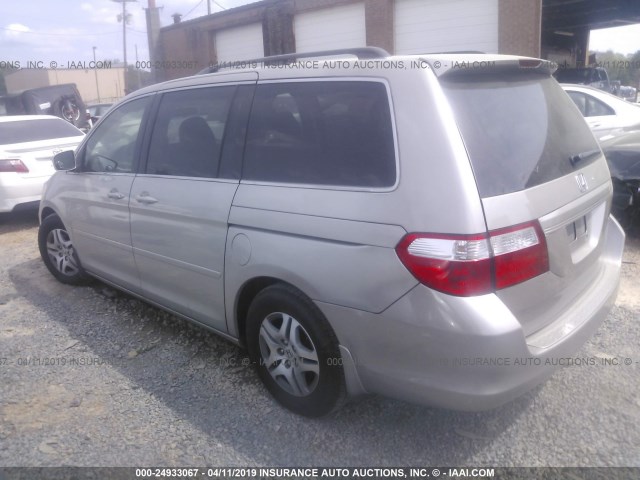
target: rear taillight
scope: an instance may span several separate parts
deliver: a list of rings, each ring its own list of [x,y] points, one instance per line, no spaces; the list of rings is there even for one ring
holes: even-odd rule
[[[542,65],[542,61],[538,59],[520,59],[519,62],[519,67],[522,68],[537,68]]]
[[[7,159],[9,160],[0,159],[0,172],[4,172],[29,173],[29,170],[25,164],[21,160],[17,159]]]
[[[496,289],[502,289],[525,281],[535,277],[549,270],[548,252],[544,233],[541,228],[537,221],[532,223],[493,231],[489,234],[492,249],[495,273],[495,283]]]
[[[418,280],[429,287],[449,294],[461,296],[481,295],[492,291],[491,268],[488,240],[486,235],[474,235],[468,236],[450,235],[409,234],[404,237],[395,249],[401,261]]]
[[[523,282],[549,270],[548,254],[544,234],[538,222],[530,223],[493,231],[488,234],[468,235],[407,234],[396,247],[396,251],[403,264],[421,283],[433,289],[457,296],[469,296],[485,294]]]

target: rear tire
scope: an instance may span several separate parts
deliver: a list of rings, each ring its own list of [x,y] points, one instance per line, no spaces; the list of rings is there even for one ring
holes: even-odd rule
[[[247,318],[247,344],[250,357],[257,369],[259,377],[278,402],[295,413],[310,417],[324,416],[338,409],[343,403],[346,397],[345,383],[341,357],[336,336],[324,316],[313,302],[296,289],[284,284],[275,284],[259,292],[250,305]]]
[[[71,285],[81,285],[89,283],[90,278],[86,273],[82,267],[65,226],[57,215],[53,214],[43,219],[40,225],[38,235],[38,243],[41,256],[47,268],[60,282]]]

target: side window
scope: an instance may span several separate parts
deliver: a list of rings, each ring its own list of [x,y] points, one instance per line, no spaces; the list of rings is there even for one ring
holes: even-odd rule
[[[231,86],[192,89],[166,93],[162,98],[153,130],[146,170],[147,174],[211,178],[217,177],[219,173],[221,148],[230,107],[236,87]]]
[[[577,92],[569,91],[568,94],[572,100],[576,105],[580,111],[583,116],[587,116],[586,105],[586,100],[585,95],[582,94]]]
[[[82,163],[82,171],[91,172],[132,173],[134,168],[137,142],[145,111],[151,100],[151,97],[144,97],[129,102],[115,109],[97,128],[91,135],[87,142]]]
[[[587,96],[587,116],[597,116],[614,115],[615,113],[611,108],[602,102],[591,96]]]
[[[257,87],[248,129],[243,172],[243,179],[274,182],[340,186],[375,187],[393,186],[396,179],[395,153],[390,109],[386,87],[380,82],[356,82],[327,81],[262,84]]]

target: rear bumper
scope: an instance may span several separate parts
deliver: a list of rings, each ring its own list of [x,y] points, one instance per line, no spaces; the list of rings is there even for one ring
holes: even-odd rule
[[[576,353],[606,317],[616,298],[625,233],[610,216],[603,252],[599,260],[597,280],[580,296],[574,306],[542,330],[527,337],[517,319],[495,294],[469,298],[454,297],[432,291],[420,284],[379,315],[321,303],[319,307],[331,321],[343,348],[343,360],[354,364],[345,366],[349,391],[355,394],[362,390],[416,403],[460,410],[474,411],[495,408],[530,390],[550,376],[558,366],[570,364]]]
[[[41,199],[44,184],[51,176],[26,177],[22,177],[17,174],[12,173],[8,174],[0,174],[0,212],[11,212],[17,207],[26,204],[33,204]]]

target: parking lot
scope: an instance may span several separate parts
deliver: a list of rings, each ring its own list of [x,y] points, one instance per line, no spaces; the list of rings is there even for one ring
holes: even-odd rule
[[[74,288],[59,284],[42,265],[37,248],[37,218],[33,212],[1,216],[0,225],[0,466],[262,466],[355,466],[362,465],[397,466],[439,465],[462,466],[640,466],[640,284],[640,237],[636,234],[627,237],[621,288],[616,305],[598,332],[575,357],[583,360],[562,368],[542,386],[501,408],[483,413],[464,413],[421,407],[372,396],[352,403],[328,418],[311,420],[293,415],[276,404],[260,383],[243,350],[207,332],[98,283],[90,287]]]

